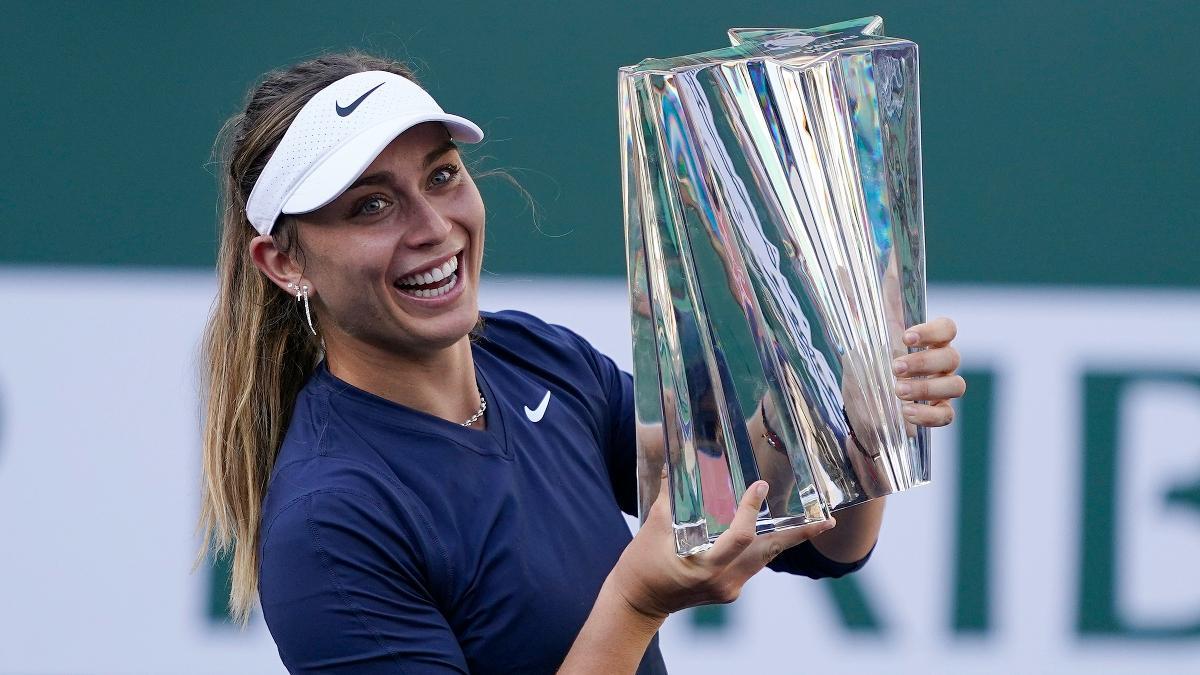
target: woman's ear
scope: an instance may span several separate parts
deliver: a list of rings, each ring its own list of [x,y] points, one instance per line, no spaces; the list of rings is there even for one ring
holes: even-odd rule
[[[251,258],[255,266],[282,289],[290,294],[289,283],[298,283],[302,275],[302,270],[288,254],[279,250],[273,237],[269,235],[260,235],[253,238],[249,245]]]

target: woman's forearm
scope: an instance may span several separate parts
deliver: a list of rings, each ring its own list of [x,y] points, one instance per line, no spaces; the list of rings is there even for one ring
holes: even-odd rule
[[[558,673],[571,675],[587,673],[608,674],[635,672],[651,640],[667,617],[650,616],[632,607],[614,586],[611,577],[604,584],[588,618],[574,642]]]
[[[822,555],[837,562],[850,563],[859,561],[869,553],[875,544],[881,528],[885,499],[882,497],[837,511],[835,515],[837,526],[812,538],[811,542]],[[793,476],[790,463],[783,452],[758,452],[760,469],[765,469],[760,477],[767,479],[773,486],[787,488],[775,492],[776,496],[786,496],[792,485]],[[765,407],[770,400],[764,399],[763,403],[747,421],[747,428],[753,439],[775,435],[767,425]]]
[[[855,506],[839,510],[835,514],[837,526],[811,539],[812,544],[822,555],[834,561],[846,563],[857,562],[867,555],[876,543],[881,526],[886,498],[880,497]]]

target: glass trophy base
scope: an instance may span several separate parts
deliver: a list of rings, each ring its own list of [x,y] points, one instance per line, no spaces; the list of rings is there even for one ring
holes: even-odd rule
[[[693,523],[675,524],[674,529],[677,554],[681,557],[688,557],[709,549],[714,545],[717,537],[710,537],[708,533],[708,525],[705,520]],[[828,518],[823,516],[812,518],[805,516],[787,516],[779,518],[757,519],[756,524],[756,534],[762,534],[791,529],[823,521]]]

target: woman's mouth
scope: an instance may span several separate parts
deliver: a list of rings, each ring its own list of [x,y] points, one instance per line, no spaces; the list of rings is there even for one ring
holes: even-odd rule
[[[426,300],[440,298],[454,291],[459,285],[459,256],[455,255],[449,259],[439,267],[420,273],[408,276],[396,281],[394,285],[400,293],[408,297]]]

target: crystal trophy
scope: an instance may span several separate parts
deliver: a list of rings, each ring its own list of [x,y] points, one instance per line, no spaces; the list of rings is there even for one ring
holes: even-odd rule
[[[831,511],[926,483],[930,476],[928,429],[905,423],[895,391],[892,360],[908,351],[901,337],[906,327],[926,320],[917,51],[914,42],[884,36],[882,18],[871,17],[810,29],[731,29],[732,46],[687,56],[647,60],[619,69],[621,156],[636,395],[639,501],[643,521],[659,490],[662,463],[666,463],[678,554],[687,555],[706,549],[730,525],[740,496],[756,479],[767,479],[772,489],[756,521],[759,533],[825,520]]]

